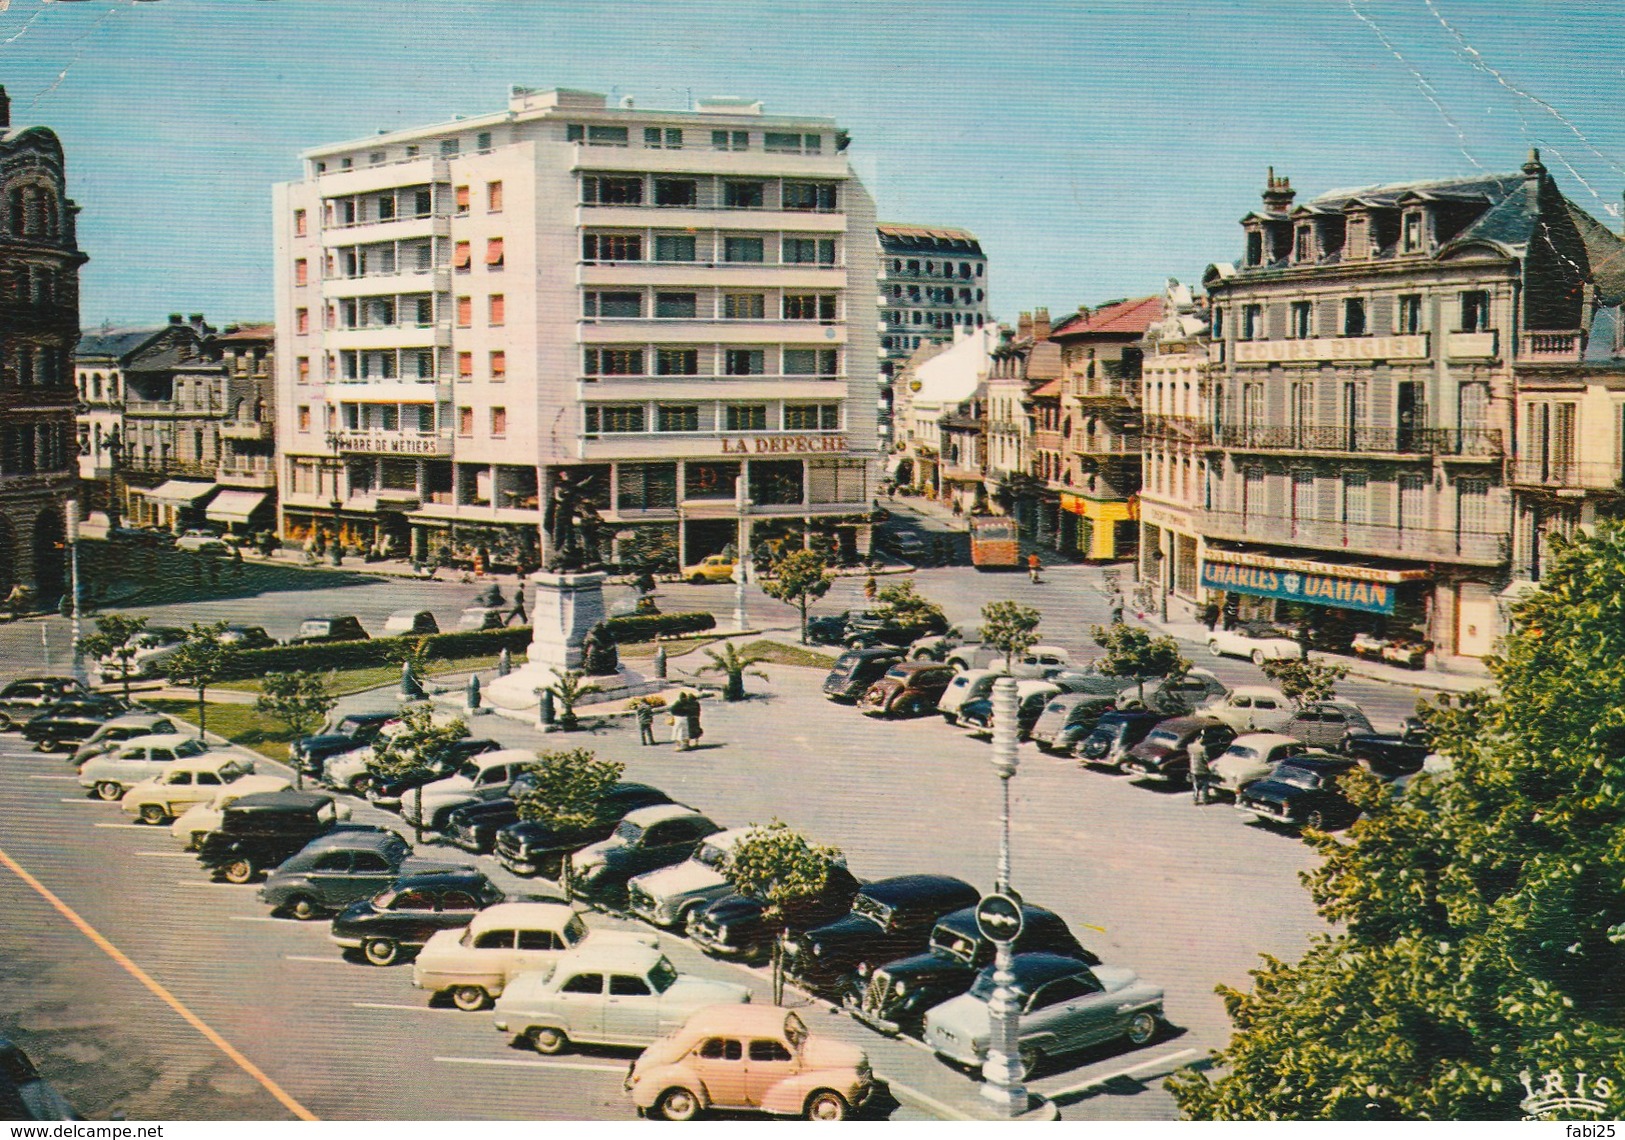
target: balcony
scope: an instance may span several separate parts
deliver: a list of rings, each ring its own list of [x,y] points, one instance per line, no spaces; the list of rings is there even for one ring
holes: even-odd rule
[[[1481,565],[1499,565],[1508,561],[1510,536],[1504,531],[1480,532],[1415,528],[1285,517],[1260,513],[1209,510],[1196,515],[1205,537],[1252,543],[1264,542],[1387,557],[1436,560]]]
[[[218,469],[216,463],[168,458],[128,458],[118,465],[120,474],[167,477],[189,477],[213,480]]]
[[[1072,398],[1083,401],[1095,400],[1100,401],[1133,402],[1138,396],[1139,380],[1115,377],[1098,377],[1073,376],[1067,382],[1067,394]]]
[[[215,472],[215,480],[223,486],[258,489],[268,489],[276,487],[276,474],[273,461],[268,457],[239,457],[226,459]]]
[[[1619,463],[1602,461],[1561,461],[1530,459],[1519,459],[1509,465],[1509,480],[1515,486],[1579,492],[1589,490],[1612,491],[1622,491],[1622,470]]]
[[[218,426],[220,436],[224,439],[233,440],[254,441],[269,440],[272,435],[272,424],[267,421],[223,421]]]
[[[1212,442],[1214,429],[1210,423],[1197,417],[1152,415],[1146,417],[1143,434],[1146,439],[1197,444],[1206,444]]]
[[[1220,424],[1213,428],[1206,443],[1232,451],[1318,452],[1348,454],[1438,456],[1493,460],[1503,455],[1502,433],[1495,428],[1416,428],[1331,425]]]
[[[1070,452],[1081,456],[1110,457],[1139,456],[1143,446],[1142,437],[1136,433],[1096,433],[1092,435],[1080,431],[1071,438]]]
[[[1532,363],[1577,363],[1582,359],[1587,335],[1581,330],[1562,331],[1535,331],[1522,333],[1519,356],[1521,360]]]
[[[1498,357],[1498,335],[1495,330],[1450,332],[1446,336],[1446,357],[1452,360],[1492,360]]]

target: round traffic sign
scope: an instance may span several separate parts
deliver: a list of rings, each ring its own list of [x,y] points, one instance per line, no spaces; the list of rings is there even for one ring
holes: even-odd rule
[[[1020,900],[1012,893],[991,894],[981,899],[975,913],[978,928],[984,936],[995,943],[1006,944],[1014,942],[1023,930],[1023,918]]]

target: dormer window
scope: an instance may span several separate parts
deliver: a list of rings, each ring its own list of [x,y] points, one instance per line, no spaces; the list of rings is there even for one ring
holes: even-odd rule
[[[1344,301],[1343,309],[1344,313],[1343,332],[1344,337],[1358,337],[1366,334],[1366,306],[1364,298],[1349,298]]]
[[[1423,248],[1423,217],[1420,211],[1413,211],[1405,214],[1403,220],[1402,250],[1407,253],[1420,252]]]
[[[1295,233],[1294,261],[1298,263],[1305,263],[1314,260],[1313,247],[1313,234],[1312,227],[1308,225],[1298,226]]]
[[[1258,266],[1262,264],[1263,256],[1263,236],[1260,230],[1254,229],[1247,232],[1246,265],[1251,266]]]

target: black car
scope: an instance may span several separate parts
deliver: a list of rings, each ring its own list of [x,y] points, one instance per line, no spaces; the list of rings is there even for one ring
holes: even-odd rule
[[[1360,811],[1343,793],[1338,778],[1358,766],[1352,757],[1314,756],[1296,756],[1282,760],[1268,777],[1247,785],[1237,796],[1236,807],[1263,821],[1295,828],[1307,826],[1317,831],[1346,826],[1358,818]]]
[[[1227,690],[1223,683],[1211,673],[1194,669],[1181,676],[1145,685],[1144,707],[1161,713],[1164,717],[1187,716],[1209,701],[1224,696]],[[1137,688],[1126,687],[1123,694],[1128,697],[1138,699]]]
[[[90,737],[104,724],[122,711],[89,702],[72,701],[61,703],[30,719],[21,727],[22,736],[33,743],[41,752],[72,751]]]
[[[638,875],[686,861],[692,856],[703,839],[722,830],[716,823],[692,809],[676,804],[660,804],[631,811],[619,822],[608,838],[580,849],[569,856],[575,891],[584,897],[622,903],[629,880]]]
[[[267,868],[275,867],[304,847],[313,838],[339,828],[331,796],[290,790],[249,794],[224,808],[218,828],[207,834],[197,850],[200,863],[215,875],[233,883],[248,883]]]
[[[705,954],[731,960],[754,960],[767,957],[780,930],[765,921],[765,905],[760,899],[732,892],[689,916],[686,933]],[[848,913],[861,884],[844,866],[831,865],[823,890],[817,895],[796,902],[786,908],[783,925],[792,937],[806,930],[832,922]]]
[[[1042,752],[1058,754],[1072,754],[1077,745],[1091,733],[1105,715],[1115,710],[1114,698],[1084,693],[1063,692],[1051,696],[1028,735]]]
[[[311,644],[363,640],[368,640],[369,636],[355,616],[322,616],[308,618],[303,621],[297,634],[290,640],[289,644]]]
[[[453,774],[466,760],[473,756],[502,749],[503,745],[492,739],[462,739],[451,743],[444,750],[426,757],[424,767],[414,774],[380,782],[369,782],[366,792],[368,801],[383,808],[399,808],[403,796],[414,789]]]
[[[993,961],[995,946],[979,932],[974,906],[943,916],[931,931],[929,945],[924,952],[881,965],[872,972],[859,1004],[853,1011],[859,1020],[885,1033],[907,1032],[918,1037],[926,1010],[968,991],[979,971]],[[1042,907],[1023,905],[1023,930],[1013,945],[1013,952],[1046,952],[1073,958],[1092,966],[1101,964],[1098,957],[1079,943],[1059,916]]]
[[[84,685],[74,678],[59,676],[37,676],[13,680],[0,689],[0,731],[8,730],[28,720],[49,708],[65,700],[89,695]]]
[[[1193,740],[1200,740],[1210,761],[1222,754],[1238,735],[1229,725],[1212,717],[1202,716],[1178,716],[1163,720],[1138,744],[1129,750],[1121,765],[1122,769],[1141,778],[1160,782],[1181,784],[1188,783],[1190,776],[1189,746]]]
[[[33,1063],[22,1049],[8,1038],[0,1036],[0,1120],[79,1120],[83,1119],[61,1095],[41,1077]]]
[[[812,990],[855,1004],[872,966],[896,960],[925,949],[934,925],[944,915],[976,904],[981,894],[971,884],[948,876],[924,874],[899,876],[868,884],[859,890],[847,915],[786,942],[786,971]]]
[[[902,623],[882,613],[874,611],[864,611],[847,618],[846,644],[855,648],[885,645],[905,648],[919,638],[947,633],[949,628],[946,618],[936,613],[929,614],[921,620],[909,623]]]
[[[353,902],[331,921],[331,941],[348,950],[356,950],[374,966],[388,966],[417,951],[437,931],[466,927],[476,911],[505,901],[505,894],[479,870],[467,869],[403,875],[377,896]]]
[[[1413,717],[1403,720],[1400,733],[1349,733],[1343,739],[1341,751],[1359,760],[1374,774],[1387,780],[1419,772],[1432,750],[1431,734],[1421,720]]]
[[[1144,709],[1119,709],[1102,715],[1092,730],[1074,747],[1074,753],[1084,765],[1109,768],[1120,772],[1125,770],[1123,764],[1129,751],[1138,744],[1165,718],[1159,713]]]
[[[1022,741],[1028,740],[1034,727],[1050,701],[1056,695],[1047,691],[1038,691],[1020,698],[1017,707],[1017,738]],[[993,701],[990,695],[965,701],[957,712],[958,723],[967,728],[982,732],[990,732],[993,726]]]
[[[512,810],[514,819],[505,825],[498,825],[492,844],[500,863],[515,874],[557,876],[563,858],[574,851],[607,838],[627,814],[641,808],[672,802],[667,794],[646,784],[623,782],[611,787],[597,803],[598,818],[591,826],[579,829],[560,829],[541,821],[519,821],[512,797],[458,807],[452,814],[467,813],[473,816],[472,829],[446,828],[446,835],[454,844],[469,850],[476,850],[483,839],[479,809],[492,808],[494,818]],[[520,787],[527,776],[521,775],[511,787]]]
[[[400,716],[398,709],[347,714],[326,732],[296,739],[290,747],[290,758],[307,777],[320,777],[326,760],[330,757],[351,751],[373,740],[384,724]]]
[[[850,649],[839,657],[823,683],[823,693],[830,699],[848,703],[856,701],[870,686],[903,658],[903,650],[894,647],[881,647]]]
[[[833,646],[846,644],[848,613],[843,614],[809,617],[807,625],[808,640],[811,644]]]
[[[271,871],[257,895],[275,911],[304,921],[343,909],[359,899],[371,897],[403,874],[459,869],[443,862],[414,858],[410,844],[397,833],[381,828],[358,825],[317,836]]]
[[[262,627],[254,626],[231,625],[222,630],[218,638],[218,642],[235,650],[249,650],[274,647],[278,644]]]

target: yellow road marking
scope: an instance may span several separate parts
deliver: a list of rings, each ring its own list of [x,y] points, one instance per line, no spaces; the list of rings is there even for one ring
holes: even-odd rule
[[[98,931],[0,848],[0,862],[45,899],[79,931],[201,1034],[301,1120],[314,1121],[319,1119],[285,1091],[273,1080]]]

